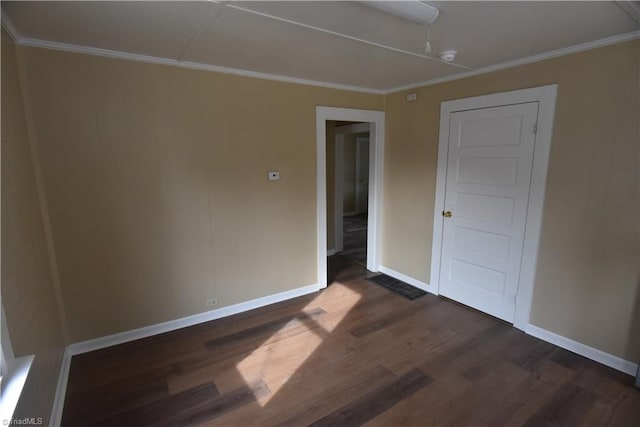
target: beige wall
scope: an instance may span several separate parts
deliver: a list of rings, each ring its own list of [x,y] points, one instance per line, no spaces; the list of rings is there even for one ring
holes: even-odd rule
[[[447,100],[555,83],[559,85],[558,98],[531,323],[631,361],[640,358],[637,322],[640,317],[638,283],[639,238],[638,65],[639,41],[635,41],[456,81],[420,88],[418,102],[405,103],[403,91],[386,97],[296,85],[24,47],[18,49],[26,70],[27,95],[32,102],[36,144],[40,153],[46,193],[72,341],[84,340],[202,312],[205,298],[218,298],[220,307],[314,283],[316,276],[315,105],[385,110],[387,114],[382,250],[383,265],[428,283],[429,276],[440,102]],[[280,169],[282,181],[267,182],[266,171]],[[5,132],[3,125],[3,209],[5,201]],[[17,296],[25,301],[40,301],[38,297]],[[328,144],[327,169],[333,164]],[[31,169],[16,166],[17,174]],[[329,231],[334,217],[328,214]],[[3,252],[3,293],[5,276]]]
[[[636,362],[640,357],[640,337],[632,323],[638,319],[640,185],[638,116],[639,79],[638,62],[640,41],[633,41],[505,70],[418,89],[418,102],[405,103],[405,92],[386,96],[386,134],[382,264],[424,282],[429,281],[440,105],[442,101],[556,83],[559,87],[549,166],[544,215],[531,318],[533,324],[617,356]]]
[[[2,103],[1,153],[2,161],[1,186],[2,196],[1,257],[2,303],[6,314],[8,331],[16,357],[34,354],[35,359],[18,407],[14,417],[42,417],[47,426],[54,397],[64,346],[54,289],[33,163],[30,148],[14,44],[3,31],[2,36],[2,73],[1,77]]]
[[[81,341],[203,312],[205,299],[218,298],[220,307],[316,283],[316,198],[315,109],[317,105],[382,110],[383,96],[297,85],[25,47],[20,49],[25,65],[54,238],[72,340]],[[280,170],[281,181],[268,182],[267,170]]]

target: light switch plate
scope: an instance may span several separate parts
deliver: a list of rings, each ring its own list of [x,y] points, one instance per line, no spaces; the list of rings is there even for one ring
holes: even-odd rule
[[[276,181],[280,179],[280,175],[279,171],[269,171],[268,174],[268,180],[271,181]]]

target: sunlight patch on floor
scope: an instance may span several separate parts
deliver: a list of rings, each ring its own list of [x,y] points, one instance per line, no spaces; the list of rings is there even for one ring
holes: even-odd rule
[[[266,396],[256,396],[258,403],[263,406],[269,402],[305,362],[340,323],[350,311],[362,298],[361,294],[340,283],[334,283],[311,302],[301,311],[299,316],[289,322],[235,366],[247,384],[252,384],[261,379],[269,386],[270,393]],[[318,308],[323,308],[327,312],[313,319],[307,314]],[[323,301],[330,292],[332,304],[328,307],[321,306]],[[293,336],[298,336],[297,340],[287,340]],[[298,338],[304,334],[305,339]]]

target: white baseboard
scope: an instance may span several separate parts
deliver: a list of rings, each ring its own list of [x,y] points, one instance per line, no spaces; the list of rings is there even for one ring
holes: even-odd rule
[[[316,284],[306,286],[217,309],[203,313],[153,325],[69,345],[65,350],[59,376],[50,419],[50,426],[60,426],[64,404],[71,361],[72,356],[163,333],[240,313],[315,292],[319,290],[319,286]]]
[[[88,352],[171,331],[190,326],[240,313],[307,294],[315,292],[319,290],[318,284],[314,284],[244,302],[198,314],[115,334],[86,341],[72,344],[68,348],[71,356]]]
[[[4,425],[13,424],[8,421],[12,419],[22,393],[34,360],[34,355],[30,355],[13,358],[12,349],[9,350],[8,358],[3,360],[3,371],[2,386],[0,404],[0,419]]]
[[[317,283],[306,286],[217,309],[203,313],[153,325],[69,345],[65,350],[59,376],[50,419],[50,426],[60,426],[64,404],[69,373],[72,356],[96,350],[155,335],[214,320],[240,313],[315,292],[320,289]]]
[[[66,393],[71,360],[71,355],[68,346],[64,352],[60,371],[59,375],[51,413],[49,421],[49,425],[55,427],[59,427],[61,424],[62,415]]]
[[[327,256],[332,256],[336,254],[337,253],[336,249],[328,249],[327,252]]]
[[[525,328],[526,333],[560,347],[578,354],[605,365],[633,376],[635,376],[638,368],[637,364],[618,357],[589,346],[536,326],[529,323]]]
[[[389,268],[381,265],[379,268],[379,271],[387,275],[399,280],[430,293],[434,293],[430,286],[426,283]]]

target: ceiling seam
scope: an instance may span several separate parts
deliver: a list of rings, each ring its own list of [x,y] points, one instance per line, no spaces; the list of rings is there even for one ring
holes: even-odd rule
[[[428,80],[412,84],[401,86],[384,91],[385,95],[432,85],[461,79],[485,74],[519,66],[565,56],[615,44],[640,39],[640,30],[632,32],[613,36],[559,49],[525,57],[518,59],[497,64],[479,68],[474,70]]]
[[[227,7],[243,12],[278,21],[313,30],[319,32],[347,39],[372,46],[423,59],[463,69],[468,71],[473,70],[473,68],[452,62],[445,61],[429,56],[386,45],[379,43],[337,32],[323,28],[276,16],[231,4],[227,4]]]
[[[632,20],[637,24],[640,25],[640,9],[637,8],[633,2],[629,1],[614,1],[615,4]]]
[[[206,31],[208,31],[222,14],[226,5],[229,0],[225,1],[217,2],[209,2],[214,6],[210,12],[207,17],[208,25],[205,23],[201,24],[178,56],[176,60],[181,61],[184,56],[194,42],[198,41],[202,38]]]
[[[187,61],[178,61],[173,59],[98,48],[21,37],[17,44],[23,46],[80,54],[124,60],[160,65],[170,66],[187,69],[251,78],[317,87],[379,95],[385,94],[385,90],[362,87],[352,85],[320,81],[248,70]]]
[[[343,84],[320,81],[240,69],[193,62],[178,61],[171,59],[104,49],[22,37],[8,16],[1,10],[2,26],[13,39],[16,44],[21,45],[53,50],[141,62],[232,75],[296,84],[379,95],[388,95],[403,91],[489,73],[509,68],[559,57],[627,41],[640,39],[640,30],[632,32],[554,50],[514,60],[448,76],[405,85],[387,89],[375,89]]]
[[[119,59],[205,71],[303,85],[381,95],[387,95],[403,91],[489,73],[518,66],[577,53],[618,43],[640,39],[640,31],[633,32],[568,47],[503,63],[477,69],[473,71],[460,73],[449,76],[409,84],[388,89],[375,89],[355,86],[286,76],[193,62],[179,61],[171,59],[83,46],[26,38],[19,35],[15,40],[18,45],[29,46],[38,48]]]

